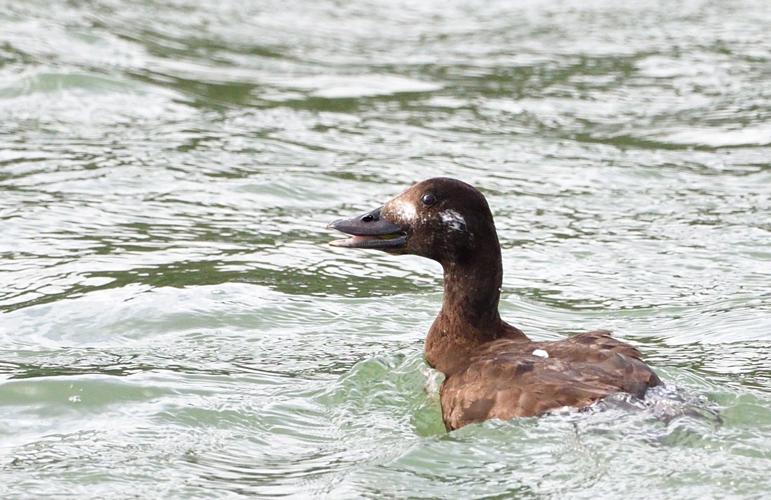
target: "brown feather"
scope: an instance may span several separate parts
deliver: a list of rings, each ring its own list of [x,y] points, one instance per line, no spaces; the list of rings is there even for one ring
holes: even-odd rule
[[[472,423],[494,418],[503,419],[539,415],[560,407],[583,407],[611,394],[624,391],[640,397],[647,389],[660,383],[655,373],[640,360],[640,354],[634,347],[612,338],[608,331],[595,331],[577,335],[557,342],[526,342],[505,339],[492,341],[479,346],[466,367],[448,376],[441,388],[441,403],[446,428],[450,430]],[[532,355],[537,348],[548,352],[548,358]]]

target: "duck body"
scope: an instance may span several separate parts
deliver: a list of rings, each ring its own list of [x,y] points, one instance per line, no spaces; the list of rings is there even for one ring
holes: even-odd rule
[[[511,339],[498,339],[482,345],[471,355],[468,363],[446,376],[440,392],[440,396],[444,425],[449,430],[456,429],[468,424],[494,418],[505,420],[517,417],[537,416],[561,407],[585,407],[613,393],[626,392],[638,397],[643,397],[648,388],[661,383],[655,373],[641,361],[639,352],[633,347],[611,337],[609,332],[600,330],[576,335],[556,342],[535,342]]]
[[[643,361],[637,349],[612,337],[608,331],[598,330],[551,342],[533,342],[520,330],[500,319],[498,308],[502,278],[502,265],[500,247],[491,212],[483,195],[467,183],[447,178],[435,178],[416,184],[378,209],[354,218],[336,221],[330,226],[353,237],[331,243],[338,247],[376,249],[395,254],[414,254],[437,260],[444,269],[444,290],[442,308],[428,332],[425,344],[425,359],[429,365],[446,374],[440,392],[443,421],[448,431],[483,420],[536,416],[561,407],[582,408],[613,393],[625,392],[641,398],[648,389],[662,382]]]

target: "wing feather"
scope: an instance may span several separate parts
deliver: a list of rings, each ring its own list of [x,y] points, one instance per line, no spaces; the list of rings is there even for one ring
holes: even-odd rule
[[[641,397],[649,387],[661,383],[653,371],[641,361],[639,351],[630,345],[612,338],[609,331],[599,330],[574,336],[559,342],[526,343],[505,339],[491,342],[474,357],[465,369],[450,375],[443,384],[441,391],[441,402],[445,424],[448,429],[455,429],[467,424],[492,418],[507,419],[518,417],[539,415],[553,409],[566,406],[583,407],[611,394],[623,391]],[[548,357],[532,355],[535,349],[546,350]]]

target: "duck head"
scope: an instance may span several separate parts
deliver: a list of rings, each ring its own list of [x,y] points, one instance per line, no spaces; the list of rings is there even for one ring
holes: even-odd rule
[[[480,251],[500,251],[491,211],[483,195],[473,187],[461,181],[449,178],[432,178],[416,184],[378,208],[361,215],[332,222],[329,227],[347,234],[352,237],[331,242],[334,247],[377,249],[393,254],[414,254],[435,260],[443,264],[462,262],[471,258]]]

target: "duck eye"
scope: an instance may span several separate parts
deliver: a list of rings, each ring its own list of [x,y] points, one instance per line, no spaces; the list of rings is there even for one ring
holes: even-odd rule
[[[437,200],[435,195],[431,193],[425,193],[421,198],[422,203],[427,206],[430,206],[436,203]]]

